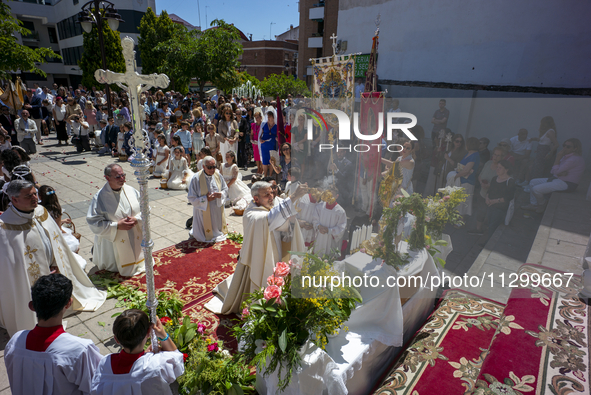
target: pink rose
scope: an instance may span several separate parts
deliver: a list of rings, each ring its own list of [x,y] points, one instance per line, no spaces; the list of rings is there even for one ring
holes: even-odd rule
[[[242,312],[242,319],[244,319],[250,315],[250,313],[248,309],[249,308],[244,308]]]
[[[268,277],[267,282],[268,285],[272,285],[283,286],[285,282],[284,281],[283,277],[279,277],[273,275]]]
[[[290,272],[290,267],[288,263],[284,262],[278,262],[275,267],[274,271],[274,275],[276,276],[283,277],[289,274]]]
[[[200,323],[199,322],[197,332],[201,334],[203,334],[205,330],[206,326],[204,324]]]
[[[431,248],[430,245],[426,245],[425,248],[428,250]]]
[[[282,291],[280,287],[276,285],[271,285],[267,287],[266,287],[264,291],[264,299],[268,301],[272,299],[275,299],[277,303],[280,303],[280,298]]]
[[[366,253],[366,249],[365,248],[361,248],[360,251],[362,253]]]
[[[219,350],[218,343],[216,342],[211,344],[207,346],[208,351],[213,352],[217,352]]]
[[[448,195],[446,196],[445,197],[444,195],[443,200],[446,201],[450,200],[451,197]]]

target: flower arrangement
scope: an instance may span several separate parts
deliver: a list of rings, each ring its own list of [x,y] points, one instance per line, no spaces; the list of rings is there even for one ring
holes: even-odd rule
[[[245,362],[242,356],[238,355],[233,358],[228,350],[224,348],[223,343],[219,340],[214,339],[206,333],[205,325],[201,324],[190,323],[189,317],[185,317],[182,326],[175,329],[171,327],[166,329],[174,333],[175,342],[185,358],[185,374],[178,379],[179,385],[179,394],[187,395],[199,393],[220,395],[243,394],[254,393],[254,382],[257,377],[251,374],[251,370]],[[183,333],[188,341],[182,349],[177,342],[182,341]],[[185,330],[182,328],[190,328]]]
[[[249,298],[243,303],[242,322],[234,327],[234,332],[239,342],[244,345],[243,354],[248,362],[256,366],[266,377],[272,372],[278,371],[279,387],[282,391],[289,385],[292,375],[301,364],[300,350],[308,340],[324,349],[328,341],[327,336],[336,333],[348,319],[357,302],[361,303],[361,298],[357,290],[351,287],[332,287],[328,286],[318,287],[310,282],[306,287],[301,280],[306,276],[314,276],[319,279],[323,276],[340,275],[333,268],[333,262],[308,253],[293,256],[289,262],[277,262],[273,275],[268,278],[266,286],[250,294]]]
[[[419,194],[407,195],[397,198],[392,204],[390,208],[385,208],[380,223],[380,231],[377,237],[363,242],[361,246],[363,250],[374,257],[383,259],[385,263],[397,269],[408,262],[408,254],[402,254],[397,249],[398,242],[396,238],[400,221],[409,213],[415,217],[415,221],[407,241],[409,250],[420,250],[426,248],[433,257],[439,250],[435,247],[447,245],[441,238],[444,229],[447,224],[462,225],[462,217],[456,208],[460,203],[464,202],[467,196],[463,188],[455,187],[439,189],[438,195],[423,199]],[[438,258],[439,263],[444,266],[445,262]]]
[[[447,187],[439,190],[437,195],[428,197],[424,201],[425,205],[426,225],[427,229],[426,233],[434,239],[439,240],[447,223],[454,225],[461,225],[463,221],[462,217],[457,210],[456,207],[467,199],[467,195],[462,187]]]
[[[172,292],[162,291],[157,294],[158,304],[157,313],[168,334],[183,354],[185,365],[185,374],[177,379],[180,385],[179,394],[196,394],[199,390],[203,394],[230,395],[254,393],[254,382],[257,377],[251,374],[251,370],[241,355],[233,357],[224,347],[222,342],[213,338],[208,332],[204,323],[193,323],[189,316],[183,316],[182,311],[184,305],[178,294]],[[146,304],[146,293],[133,287],[120,284],[118,280],[113,278],[108,274],[99,274],[92,276],[93,282],[99,286],[107,287],[108,298],[118,298],[117,307],[141,309],[149,314]],[[121,314],[116,312],[113,317]]]

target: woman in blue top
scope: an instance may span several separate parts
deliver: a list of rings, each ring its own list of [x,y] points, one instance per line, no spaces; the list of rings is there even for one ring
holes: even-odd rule
[[[476,175],[476,171],[478,168],[480,163],[479,148],[479,139],[474,137],[467,138],[466,147],[469,151],[459,163],[457,167],[457,171],[449,173],[447,181],[447,185],[454,185],[458,186],[458,179],[459,181],[459,186],[463,187],[468,195],[465,202],[458,207],[458,210],[461,215],[472,215],[472,204]]]
[[[259,134],[259,138],[261,150],[261,157],[263,165],[263,173],[264,177],[271,176],[271,169],[269,165],[270,155],[270,150],[276,150],[277,130],[277,126],[275,123],[274,112],[268,110],[267,115],[267,121],[261,128],[262,132]]]

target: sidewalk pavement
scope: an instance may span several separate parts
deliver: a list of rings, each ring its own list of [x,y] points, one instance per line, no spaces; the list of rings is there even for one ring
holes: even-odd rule
[[[503,303],[507,302],[511,289],[507,286],[509,275],[516,272],[521,264],[528,263],[538,264],[568,273],[581,275],[583,271],[583,260],[591,236],[591,203],[585,199],[591,178],[591,174],[587,172],[577,190],[573,193],[553,192],[543,215],[537,214],[542,217],[537,232],[531,233],[534,222],[515,221],[516,217],[522,217],[524,213],[517,204],[513,222],[509,227],[502,226],[498,228],[467,272],[467,276],[487,277],[486,285],[480,288],[462,287],[468,291]],[[489,273],[493,273],[494,279],[493,287],[490,287]],[[505,275],[505,287],[502,287],[499,275]],[[531,218],[535,218],[536,214],[531,212]]]

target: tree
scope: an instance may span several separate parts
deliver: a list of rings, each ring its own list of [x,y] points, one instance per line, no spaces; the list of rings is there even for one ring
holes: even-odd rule
[[[147,74],[156,73],[166,60],[165,56],[168,51],[156,51],[155,48],[161,43],[166,42],[174,38],[179,31],[178,27],[186,28],[174,23],[170,18],[164,9],[159,18],[149,6],[146,12],[140,22],[139,30],[140,36],[138,42],[138,47],[142,63],[142,73]]]
[[[283,74],[271,74],[264,79],[261,83],[260,89],[261,89],[264,96],[269,96],[274,97],[278,96],[281,98],[286,98],[289,93],[293,96],[302,94],[303,95],[308,94],[308,88],[303,80],[295,79],[291,76]]]
[[[215,20],[210,24],[214,27],[203,32],[180,30],[175,30],[175,36],[171,39],[157,45],[154,50],[163,60],[157,71],[163,73],[169,73],[187,78],[187,84],[192,77],[197,80],[201,96],[203,97],[205,84],[210,82],[219,87],[223,85],[228,86],[236,83],[236,69],[239,65],[238,58],[242,51],[238,30],[232,25],[226,23],[222,20]]]
[[[78,63],[83,73],[82,78],[82,85],[89,87],[93,86],[98,87],[102,86],[94,77],[95,70],[103,68],[101,49],[99,43],[98,26],[94,23],[90,33],[83,32],[83,52],[82,57]],[[102,24],[103,30],[103,39],[105,51],[106,63],[106,68],[112,71],[120,73],[124,73],[126,69],[122,49],[121,41],[119,33],[112,30],[105,20]],[[113,89],[119,90],[113,85]]]
[[[18,70],[36,73],[45,77],[46,73],[37,67],[36,63],[46,63],[48,58],[56,58],[61,59],[61,57],[49,48],[39,48],[33,49],[18,43],[15,33],[25,36],[32,32],[22,27],[22,23],[16,19],[11,15],[11,9],[9,5],[0,0],[0,78],[9,78],[9,72]]]

